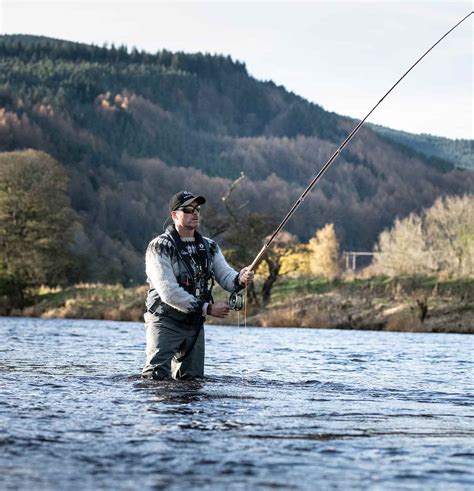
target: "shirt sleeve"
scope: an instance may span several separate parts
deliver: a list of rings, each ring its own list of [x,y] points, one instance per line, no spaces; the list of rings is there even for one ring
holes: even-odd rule
[[[175,253],[170,240],[160,236],[149,244],[147,249],[145,261],[146,265],[146,273],[151,284],[157,291],[162,301],[180,311],[186,313],[202,313],[203,306],[204,302],[191,295],[183,288],[179,284],[173,271],[172,260]]]
[[[227,262],[224,257],[220,248],[215,242],[212,242],[215,250],[214,259],[214,274],[217,282],[221,287],[230,292],[232,292],[238,284],[238,279],[239,273],[232,268]]]

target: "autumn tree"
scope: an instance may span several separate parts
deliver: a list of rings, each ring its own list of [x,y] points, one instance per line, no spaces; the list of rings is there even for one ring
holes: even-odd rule
[[[25,287],[43,284],[57,284],[65,280],[68,269],[71,265],[72,257],[68,250],[74,216],[70,206],[67,190],[67,176],[58,163],[51,157],[43,152],[27,150],[23,151],[0,153],[0,247],[1,251],[0,262],[0,276],[4,290],[8,286],[7,293],[19,296],[22,301]]]
[[[309,241],[308,246],[310,269],[312,274],[325,277],[331,280],[335,279],[340,274],[339,259],[339,247],[333,224],[327,224],[321,229],[316,231],[315,236]]]
[[[450,197],[438,199],[432,207],[419,214],[411,214],[403,220],[396,220],[392,228],[381,233],[375,249],[376,253],[374,264],[377,272],[390,275],[399,275],[408,274],[412,275],[443,274],[451,276],[470,276],[474,274],[474,195],[466,195],[462,197]]]

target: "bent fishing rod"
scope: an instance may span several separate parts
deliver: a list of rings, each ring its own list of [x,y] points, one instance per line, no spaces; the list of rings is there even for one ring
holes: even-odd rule
[[[262,258],[273,241],[302,203],[308,194],[323,176],[344,148],[352,139],[370,116],[375,110],[384,100],[417,65],[442,41],[453,31],[473,14],[474,11],[472,11],[458,22],[441,37],[413,63],[410,67],[392,86],[374,106],[370,110],[364,118],[359,122],[335,151],[311,181],[307,187],[269,238],[248,268],[251,272],[257,265]],[[230,307],[235,310],[240,310],[243,305],[243,298],[240,292],[244,287],[234,290],[230,297],[229,302]]]

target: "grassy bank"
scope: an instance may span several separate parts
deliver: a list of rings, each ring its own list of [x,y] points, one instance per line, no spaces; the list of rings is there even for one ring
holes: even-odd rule
[[[452,332],[474,333],[474,279],[464,279],[440,281],[435,278],[390,278],[377,277],[366,279],[328,281],[317,279],[288,278],[277,282],[269,305],[264,308],[249,304],[247,311],[247,325],[283,327],[295,326],[300,327],[385,330],[400,331]],[[29,306],[21,310],[5,309],[3,314],[25,316],[98,319],[142,321],[146,286],[127,288],[118,285],[81,284],[62,289],[40,289],[29,293]],[[232,324],[243,323],[243,311],[239,316],[234,311],[225,323]],[[216,298],[223,300],[227,295],[221,290],[216,290]]]
[[[277,286],[270,305],[264,311],[254,312],[248,321],[259,325],[284,326],[297,325],[303,327],[401,331],[474,333],[474,279],[468,278],[442,281],[431,277],[405,277],[393,278],[375,277],[375,278],[328,282],[315,279],[303,281],[304,280],[291,279]]]
[[[125,288],[120,285],[88,284],[79,284],[70,287],[53,289],[43,288],[29,292],[28,301],[30,305],[21,310],[15,308],[8,313],[11,315],[50,318],[74,318],[135,321],[142,319],[143,315],[144,304],[147,288],[143,286],[131,288]]]

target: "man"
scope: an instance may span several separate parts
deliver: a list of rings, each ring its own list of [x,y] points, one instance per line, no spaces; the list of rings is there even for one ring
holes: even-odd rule
[[[212,240],[201,235],[198,231],[200,219],[200,208],[206,201],[203,196],[196,196],[187,191],[180,191],[170,199],[169,208],[173,224],[168,227],[166,232],[151,241],[146,251],[146,271],[150,288],[147,294],[145,319],[146,341],[146,364],[142,373],[142,377],[157,379],[203,377],[205,345],[203,324],[207,315],[224,319],[229,313],[228,303],[212,303],[212,287],[215,279],[221,287],[230,292],[253,281],[254,273],[245,268],[238,273],[228,265],[218,245]]]

